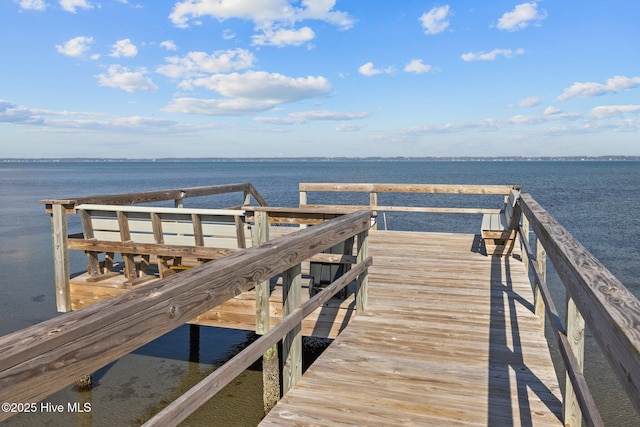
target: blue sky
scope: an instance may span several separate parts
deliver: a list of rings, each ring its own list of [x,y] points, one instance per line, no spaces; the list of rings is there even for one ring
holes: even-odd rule
[[[3,0],[0,4],[0,157],[221,157],[358,156],[640,155],[640,2],[627,0],[543,1],[471,1],[235,0],[144,1],[138,0]]]

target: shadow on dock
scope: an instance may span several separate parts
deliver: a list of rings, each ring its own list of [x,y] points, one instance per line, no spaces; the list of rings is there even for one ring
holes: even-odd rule
[[[528,367],[523,355],[519,324],[518,310],[534,311],[533,304],[513,290],[511,271],[512,258],[493,254],[491,265],[491,298],[488,379],[488,425],[510,425],[533,426],[529,394],[534,393],[558,419],[562,419],[562,403],[546,385]],[[513,402],[514,390],[517,396],[517,402]],[[513,407],[512,411],[504,410]]]

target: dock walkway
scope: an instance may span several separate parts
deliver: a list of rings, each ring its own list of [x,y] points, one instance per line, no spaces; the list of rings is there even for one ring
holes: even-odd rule
[[[480,253],[478,237],[470,234],[456,234],[372,231],[370,235],[370,251],[375,261],[369,273],[369,300],[366,312],[358,315],[261,422],[261,426],[308,425],[546,425],[561,425],[562,410],[561,395],[540,321],[533,313],[531,286],[523,264],[518,257],[488,257]]]

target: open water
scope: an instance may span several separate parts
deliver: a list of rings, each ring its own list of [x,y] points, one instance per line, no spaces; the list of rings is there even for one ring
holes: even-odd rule
[[[637,297],[640,293],[640,162],[399,162],[381,161],[307,162],[303,161],[231,162],[47,162],[0,163],[0,336],[56,316],[49,216],[38,202],[42,199],[244,182],[250,181],[272,206],[297,206],[299,182],[379,182],[404,183],[519,184],[529,193],[616,275]],[[91,413],[73,414],[22,414],[7,420],[6,425],[138,425],[209,373],[252,338],[247,332],[201,327],[199,361],[189,361],[189,328],[185,325],[100,370],[94,377],[95,386],[92,392],[78,392],[72,385],[44,400],[51,403],[90,402]],[[250,368],[188,421],[187,425],[254,426],[261,418],[261,373]],[[639,426],[640,419],[617,383],[592,338],[587,334],[585,372],[606,424],[612,426]],[[480,217],[474,215],[386,214],[387,228],[437,231],[479,232]],[[398,195],[380,195],[379,204],[450,206],[500,206],[499,200],[477,197]],[[241,194],[201,199],[186,199],[185,207],[219,207],[241,204]],[[557,307],[563,308],[564,289],[551,268],[549,283],[558,300]],[[87,264],[82,253],[72,253],[71,271],[81,271]],[[331,194],[332,201],[353,204],[368,201],[339,194]],[[71,217],[70,232],[81,231],[77,218]],[[311,194],[309,203],[321,203],[324,197]]]

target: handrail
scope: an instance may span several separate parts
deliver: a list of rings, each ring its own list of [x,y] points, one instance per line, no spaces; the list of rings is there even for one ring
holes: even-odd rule
[[[263,212],[267,214],[269,222],[273,224],[318,224],[330,219],[332,219],[353,211],[355,210],[346,211],[342,209],[331,206],[319,208],[310,208],[306,207],[300,208],[262,206],[261,206],[243,206],[239,208],[246,213],[246,221],[255,221],[256,213]]]
[[[207,196],[238,192],[243,192],[245,195],[245,204],[248,205],[247,195],[251,194],[261,206],[269,205],[250,182],[243,183],[195,187],[139,192],[74,197],[59,199],[48,199],[40,200],[40,204],[45,204],[47,212],[51,212],[53,205],[63,205],[68,212],[74,213],[75,207],[80,204],[105,204],[122,205],[154,202],[171,200],[175,200],[177,205],[183,198]]]
[[[297,266],[304,260],[355,235],[364,235],[370,227],[371,212],[362,211],[343,216],[316,226],[299,231],[194,268],[189,271],[134,288],[130,291],[74,312],[68,313],[0,338],[0,401],[37,401],[70,384],[87,372],[92,372],[179,326],[242,292],[249,290],[258,283]],[[12,415],[0,412],[0,420]],[[359,263],[367,260],[359,256]]]
[[[368,209],[376,211],[413,212],[438,213],[486,214],[499,213],[501,209],[488,208],[427,207],[378,205],[378,193],[408,193],[441,194],[496,195],[502,195],[507,196],[512,189],[521,190],[521,185],[471,185],[449,184],[404,184],[382,183],[299,183],[299,208],[314,209],[332,209],[336,212],[344,213],[364,209]],[[369,193],[369,205],[334,205],[308,204],[308,192],[360,192]]]
[[[409,184],[365,183],[299,183],[299,191],[304,192],[312,191],[323,192],[370,192],[368,193],[391,192],[426,193],[465,194],[508,194],[511,189],[521,190],[521,186],[517,185],[470,185],[448,184]]]
[[[582,351],[585,327],[580,322],[586,323],[623,387],[640,413],[640,327],[640,302],[620,281],[528,194],[522,194],[518,204],[536,236],[538,244],[542,245],[569,295],[567,326],[563,327],[556,311],[537,263],[528,244],[528,233],[521,229],[521,237],[534,273],[535,287],[545,302],[546,310],[552,318],[551,324],[558,339],[563,358],[567,367],[569,379],[575,391],[577,402],[589,425],[603,425],[586,386],[582,373]],[[573,398],[571,388],[567,387],[570,391],[565,398],[565,423],[580,425],[581,413],[572,413]],[[576,315],[568,315],[573,305],[577,310]]]

